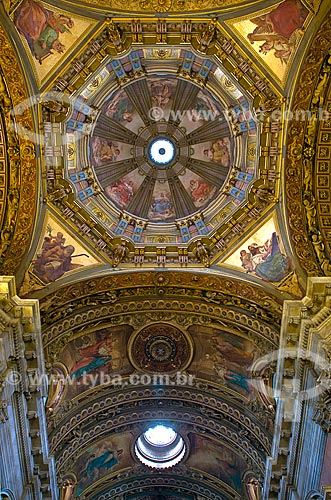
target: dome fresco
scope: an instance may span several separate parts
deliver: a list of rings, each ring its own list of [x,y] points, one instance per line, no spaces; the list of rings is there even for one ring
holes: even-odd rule
[[[216,59],[202,57],[178,47],[161,72],[148,50],[133,50],[125,57],[111,60],[94,74],[94,87],[90,80],[82,87],[71,103],[72,112],[67,121],[67,142],[78,145],[73,161],[67,156],[67,178],[75,188],[75,198],[94,216],[101,214],[112,234],[120,234],[140,244],[158,236],[166,236],[176,243],[185,243],[198,234],[207,234],[220,223],[214,217],[226,206],[228,213],[237,209],[245,199],[248,185],[257,175],[254,157],[258,135],[258,125],[253,113],[251,98],[247,99],[242,91],[225,73]],[[186,65],[201,77],[194,82],[185,76]],[[242,161],[248,149],[253,153],[248,161]],[[122,78],[124,83],[118,87],[117,82]],[[208,87],[204,82],[209,74]],[[122,77],[129,74],[134,78]]]
[[[18,465],[3,468],[1,492],[13,489],[13,499],[28,495],[34,500],[278,500],[324,496],[331,484],[329,395],[324,393],[324,353],[331,342],[329,323],[331,232],[330,172],[331,166],[331,33],[330,0],[271,0],[267,2],[195,0],[95,0],[5,0],[0,3],[0,108],[0,248],[3,331],[0,341],[1,374],[6,378],[2,392],[0,463]],[[11,373],[19,383],[9,387]],[[315,349],[303,353],[300,345]]]

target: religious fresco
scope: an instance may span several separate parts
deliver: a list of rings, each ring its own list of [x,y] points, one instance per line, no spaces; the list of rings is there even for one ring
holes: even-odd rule
[[[143,181],[143,177],[138,173],[138,168],[123,177],[119,180],[105,187],[105,193],[108,198],[122,208],[127,208],[130,202],[137,192],[140,186]]]
[[[63,276],[70,271],[79,270],[85,267],[97,264],[98,262],[79,242],[69,235],[67,231],[56,222],[54,218],[49,215],[47,220],[43,238],[33,260],[33,265],[32,272],[45,284],[53,282]]]
[[[309,13],[308,9],[302,4],[300,0],[285,0],[273,8],[257,12],[243,19],[232,21],[230,24],[234,29],[245,41],[249,47],[266,65],[275,75],[282,82],[287,74],[288,67],[293,59],[294,54],[302,39],[307,21]]]
[[[193,172],[186,170],[184,174],[179,177],[186,190],[192,199],[193,202],[196,207],[199,208],[205,207],[214,197],[217,192],[217,188],[213,185],[203,179],[198,175]]]
[[[127,325],[121,325],[121,327],[102,328],[92,333],[83,336],[68,343],[62,352],[60,358],[61,363],[66,366],[68,373],[71,378],[71,382],[68,386],[65,396],[66,399],[71,399],[79,394],[99,385],[108,383],[112,383],[116,384],[121,382],[120,377],[132,372],[132,368],[127,357],[122,353],[126,353],[126,344],[132,328]],[[105,292],[103,301],[106,305],[116,301],[116,295],[111,292]]]
[[[200,90],[195,99],[191,108],[186,111],[180,124],[181,127],[185,127],[188,133],[194,130],[210,120],[215,121],[221,120],[223,115],[222,110],[211,97],[211,96],[204,92]]]
[[[247,467],[247,465],[243,458],[226,446],[211,438],[203,436],[193,433],[189,433],[189,438],[191,445],[191,452],[186,464],[189,467],[203,471],[214,476],[222,481],[241,494],[244,494],[242,477]]]
[[[76,489],[76,495],[80,495],[85,489],[93,483],[99,480],[105,476],[121,469],[134,466],[134,462],[130,453],[130,445],[133,438],[131,432],[121,432],[111,437],[107,437],[91,445],[77,460],[73,468],[73,471],[78,479],[78,483]]]
[[[106,139],[97,136],[93,136],[90,141],[91,147],[91,157],[92,161],[95,166],[99,166],[107,163],[111,163],[125,159],[130,157],[130,146],[119,142]]]
[[[110,118],[118,122],[125,127],[135,131],[140,127],[144,126],[144,124],[138,113],[131,102],[124,89],[120,90],[121,91],[116,91],[108,101],[103,105],[101,109],[101,113]]]
[[[57,67],[58,63],[66,57],[68,51],[75,46],[77,41],[94,23],[84,18],[75,16],[36,0],[23,0],[16,9],[13,15],[13,21],[16,28],[26,43],[35,64],[36,73],[41,80],[45,79],[48,74]]]
[[[152,107],[159,108],[162,112],[158,118],[168,119],[170,111],[172,106],[176,88],[177,82],[176,78],[166,78],[160,76],[156,78],[148,78],[147,81],[151,96]]]
[[[174,209],[174,205],[168,182],[156,182],[154,189],[152,199],[152,203],[148,215],[148,217],[151,221],[156,222],[169,221],[170,219],[174,219],[176,215]]]
[[[193,361],[189,369],[190,372],[197,374],[201,378],[205,378],[225,386],[230,389],[251,400],[256,398],[256,391],[251,382],[251,368],[255,359],[259,357],[259,353],[255,346],[252,342],[232,333],[210,327],[194,326],[189,327],[189,332],[194,337],[196,350]],[[209,298],[212,303],[213,298],[212,294]]]
[[[252,236],[241,243],[240,248],[227,259],[223,263],[233,266],[238,267],[245,272],[252,275],[260,278],[264,281],[273,282],[281,282],[291,271],[291,262],[284,249],[279,235],[276,228],[274,219],[272,218]]]
[[[198,144],[194,146],[194,152],[193,157],[199,159],[206,161],[210,161],[218,164],[229,169],[231,161],[231,156],[230,152],[231,150],[229,137],[225,137],[214,141],[205,142]]]

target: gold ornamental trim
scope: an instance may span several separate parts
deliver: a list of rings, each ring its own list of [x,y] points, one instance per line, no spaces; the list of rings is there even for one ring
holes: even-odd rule
[[[0,26],[0,61],[2,90],[0,92],[2,99],[0,103],[0,112],[4,118],[5,128],[5,139],[7,143],[8,158],[5,167],[8,181],[7,200],[1,232],[0,245],[0,268],[2,273],[9,275],[15,273],[22,260],[31,236],[34,222],[36,206],[36,191],[37,187],[36,174],[36,162],[35,147],[27,133],[34,130],[32,112],[30,107],[21,114],[16,114],[12,110],[19,109],[19,105],[28,98],[25,82],[20,66],[10,40],[3,27]],[[17,135],[16,130],[24,130],[23,134]]]
[[[305,120],[299,119],[291,120],[288,130],[288,142],[285,175],[286,200],[291,237],[294,249],[302,267],[308,275],[320,276],[324,274],[328,267],[324,271],[321,250],[322,248],[324,253],[324,243],[318,239],[312,237],[312,226],[316,211],[315,205],[312,207],[312,200],[308,198],[308,193],[312,191],[313,174],[316,150],[315,137],[318,131],[317,120],[314,121],[316,128],[312,135],[312,121],[307,118]],[[331,20],[329,15],[321,26],[307,55],[296,91],[292,107],[292,111],[295,116],[304,110],[311,111],[314,115],[315,100],[322,93],[319,84],[325,58],[331,48]]]

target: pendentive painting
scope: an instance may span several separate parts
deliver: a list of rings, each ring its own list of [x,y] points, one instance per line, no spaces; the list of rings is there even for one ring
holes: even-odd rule
[[[25,43],[30,53],[35,64],[36,71],[41,81],[47,77],[48,73],[56,68],[58,64],[77,43],[78,39],[82,37],[94,24],[83,17],[73,16],[69,13],[39,1],[35,0],[23,0],[16,8],[12,16],[13,21],[15,26]]]
[[[284,279],[291,271],[291,262],[285,251],[279,234],[276,228],[274,219],[272,218],[253,235],[242,244],[224,263],[233,266],[237,267],[244,272],[268,282],[273,282],[278,283]]]
[[[301,42],[309,17],[309,11],[300,0],[285,0],[276,6],[236,20],[229,23],[232,28],[240,35],[249,46],[275,75],[277,79],[283,82],[286,77],[295,52]]]
[[[54,218],[49,215],[47,221],[42,242],[33,260],[33,265],[32,272],[45,284],[51,283],[64,276],[71,271],[79,270],[85,267],[98,264],[98,261],[76,240],[62,227],[58,224]]]

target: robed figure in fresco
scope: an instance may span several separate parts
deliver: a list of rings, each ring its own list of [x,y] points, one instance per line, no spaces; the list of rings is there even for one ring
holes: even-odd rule
[[[300,0],[285,0],[269,13],[250,19],[250,21],[258,26],[251,32],[247,36],[252,45],[255,41],[264,41],[259,50],[262,54],[266,54],[272,49],[275,57],[279,58],[282,62],[287,63],[291,54],[297,45],[298,41],[298,37],[302,35],[302,29],[305,21],[308,15],[308,10],[301,4]]]
[[[17,29],[26,39],[31,51],[34,56],[41,64],[43,59],[48,55],[52,54],[53,50],[59,53],[64,52],[65,48],[58,38],[60,34],[66,32],[70,33],[70,29],[74,26],[73,20],[67,16],[56,13],[48,9],[40,2],[33,0],[24,0],[14,14],[14,22]]]

